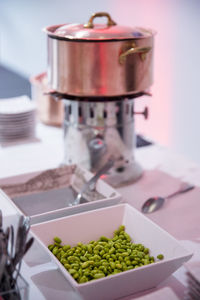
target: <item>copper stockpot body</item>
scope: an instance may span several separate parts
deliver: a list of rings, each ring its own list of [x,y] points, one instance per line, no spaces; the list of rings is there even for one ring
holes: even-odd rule
[[[122,95],[131,95],[147,89],[153,84],[153,55],[154,31],[141,28],[132,28],[118,26],[107,13],[97,13],[92,16],[87,24],[83,25],[77,24],[73,24],[71,31],[66,32],[66,27],[70,29],[70,24],[62,25],[56,25],[45,28],[48,38],[48,81],[50,88],[60,93],[70,95],[96,97],[106,96],[110,97]],[[98,24],[94,25],[94,18],[103,16],[107,18],[107,25]]]
[[[47,125],[58,126],[62,126],[64,118],[64,105],[62,101],[56,101],[54,97],[48,94],[49,89],[47,85],[47,76],[46,72],[39,74],[30,78],[31,87],[32,99],[33,100],[35,101],[37,110],[37,115],[39,120],[43,123]]]

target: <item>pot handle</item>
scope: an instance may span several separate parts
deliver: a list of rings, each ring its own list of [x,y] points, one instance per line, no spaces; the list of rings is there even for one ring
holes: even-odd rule
[[[148,107],[145,107],[143,111],[139,112],[135,112],[134,110],[134,114],[138,114],[143,115],[145,120],[148,119],[149,113]]]
[[[84,24],[84,27],[87,28],[93,28],[94,26],[93,22],[94,18],[99,17],[107,17],[107,26],[112,26],[116,25],[116,22],[112,20],[111,16],[108,13],[104,12],[97,12],[99,13],[94,13],[90,18],[88,22],[89,23]]]
[[[134,43],[131,48],[121,54],[120,53],[119,59],[119,63],[122,64],[126,61],[126,57],[131,54],[138,53],[140,54],[140,57],[143,62],[146,58],[146,54],[153,48],[151,47],[136,47],[136,46]]]

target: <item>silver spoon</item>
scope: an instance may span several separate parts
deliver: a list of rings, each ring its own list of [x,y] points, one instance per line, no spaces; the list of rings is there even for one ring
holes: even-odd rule
[[[157,210],[162,207],[165,201],[166,200],[171,198],[179,194],[184,193],[193,189],[194,189],[195,186],[187,183],[182,183],[179,189],[173,193],[165,197],[153,197],[146,200],[141,209],[143,213],[151,213]]]
[[[74,201],[69,204],[69,206],[72,206],[80,204],[80,201],[85,191],[89,190],[92,191],[95,189],[96,183],[100,177],[102,175],[106,173],[114,164],[114,160],[110,159],[109,159],[103,167],[98,171],[97,172],[89,181],[84,184]]]

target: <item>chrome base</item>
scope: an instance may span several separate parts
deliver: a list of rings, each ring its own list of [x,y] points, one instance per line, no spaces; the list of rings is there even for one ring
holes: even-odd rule
[[[143,174],[143,170],[141,166],[136,162],[135,162],[130,165],[124,166],[124,168],[120,170],[121,169],[118,169],[112,168],[108,174],[104,175],[102,179],[112,186],[115,187],[123,186],[124,185],[133,183],[140,179]]]
[[[110,171],[105,175],[103,177],[109,184],[115,187],[135,181],[139,179],[143,173],[142,169],[135,160],[134,153],[135,144],[136,140],[134,126],[134,99],[127,99],[113,101],[99,102],[64,100],[65,106],[64,137],[64,149],[65,153],[64,160],[64,164],[77,164],[95,173],[110,159],[114,160],[114,165]]]

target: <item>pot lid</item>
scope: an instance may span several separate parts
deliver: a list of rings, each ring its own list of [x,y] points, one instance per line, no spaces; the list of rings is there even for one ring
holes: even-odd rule
[[[133,28],[131,27],[118,25],[113,21],[108,13],[101,12],[101,13],[94,13],[86,24],[67,24],[48,27],[46,30],[49,35],[56,38],[66,39],[81,40],[114,40],[135,39],[139,39],[149,37],[154,34],[152,30],[137,27]],[[97,17],[107,17],[107,24],[94,24],[93,19]]]

